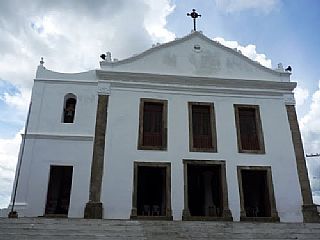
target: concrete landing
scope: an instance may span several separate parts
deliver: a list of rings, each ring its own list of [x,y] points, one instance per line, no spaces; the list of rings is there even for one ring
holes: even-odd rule
[[[54,240],[74,240],[94,239],[115,240],[125,239],[146,240],[150,239],[154,240],[167,239],[165,240],[187,239],[195,239],[200,240],[211,239],[215,240],[226,239],[230,240],[237,239],[257,239],[261,240],[272,239],[306,239],[311,240],[316,239],[320,240],[320,224],[286,223],[258,223],[236,222],[212,222],[178,221],[141,221],[119,220],[98,220],[76,219],[58,219],[36,218],[24,218],[14,219],[0,218],[0,239],[3,240]]]

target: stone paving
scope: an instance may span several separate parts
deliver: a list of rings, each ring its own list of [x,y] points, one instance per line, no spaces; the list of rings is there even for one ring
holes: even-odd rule
[[[259,240],[274,239],[306,239],[311,240],[316,239],[320,239],[320,224],[316,223],[259,223],[237,222],[223,222],[169,221],[141,221],[119,220],[98,220],[76,219],[59,219],[37,218],[24,218],[14,219],[0,218],[0,239],[3,240],[41,240],[49,240],[54,239],[69,240],[99,239],[113,240],[128,239],[143,240],[148,239],[157,240],[164,239],[168,240],[185,239],[195,239],[199,240],[212,239],[226,239],[230,240],[237,239],[255,239]]]

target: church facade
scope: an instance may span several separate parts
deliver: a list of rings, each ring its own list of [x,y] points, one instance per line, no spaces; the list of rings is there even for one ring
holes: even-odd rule
[[[38,68],[32,93],[30,113],[24,145],[21,149],[19,161],[21,165],[16,192],[15,208],[20,216],[34,217],[41,216],[65,216],[73,218],[199,220],[308,222],[316,221],[318,214],[313,203],[296,113],[293,93],[296,83],[290,81],[290,74],[280,67],[275,70],[266,68],[237,52],[209,39],[200,32],[195,31],[183,38],[154,47],[136,56],[120,61],[112,60],[109,53],[105,56],[100,69],[76,74],[59,73],[48,70],[41,63]]]

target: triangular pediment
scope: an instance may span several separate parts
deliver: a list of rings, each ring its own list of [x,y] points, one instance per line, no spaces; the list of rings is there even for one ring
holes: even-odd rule
[[[261,80],[272,81],[289,81],[290,73],[276,71],[265,67],[256,62],[251,60],[235,50],[226,47],[217,42],[210,39],[199,32],[194,32],[184,37],[164,44],[158,45],[138,55],[119,61],[104,61],[100,63],[102,70],[111,71],[158,74],[167,75],[174,75],[208,77],[214,78],[229,79]]]

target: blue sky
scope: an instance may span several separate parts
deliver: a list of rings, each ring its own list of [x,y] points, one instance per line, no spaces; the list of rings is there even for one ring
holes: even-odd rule
[[[22,124],[24,123],[24,119],[15,119],[15,121],[13,121],[13,119],[8,120],[7,116],[14,113],[12,113],[12,109],[9,105],[5,103],[4,98],[9,95],[13,96],[15,95],[19,95],[20,93],[19,89],[9,81],[6,81],[0,80],[0,110],[1,108],[0,115],[0,125],[1,133],[2,137],[14,137],[14,134],[15,136],[17,130],[21,129]]]
[[[121,0],[117,1],[97,0],[43,1],[39,0],[11,1],[0,1],[0,190],[0,209],[8,204],[20,140],[19,133],[23,128],[36,69],[42,55],[46,61],[45,66],[55,71],[74,72],[98,68],[99,56],[102,52],[111,51],[114,58],[122,59],[149,48],[156,42],[166,42],[189,34],[193,26],[192,20],[185,14],[195,7],[202,16],[197,23],[198,29],[210,38],[217,38],[228,46],[235,46],[245,52],[251,58],[265,64],[272,62],[272,69],[280,62],[285,66],[291,65],[293,69],[291,80],[299,83],[296,92],[297,107],[306,153],[320,152],[320,91],[319,87],[320,73],[320,0],[209,0],[205,1],[193,0]],[[315,158],[309,164],[314,190],[319,191],[315,194],[320,196],[320,184],[316,181],[320,174],[320,158]],[[320,197],[315,196],[319,204]]]
[[[186,11],[195,7],[202,16],[198,21],[198,28],[204,32],[207,36],[213,37],[220,36],[227,40],[236,40],[242,45],[253,44],[257,46],[257,51],[266,54],[268,58],[272,60],[274,68],[277,63],[281,62],[286,66],[290,64],[293,68],[292,80],[298,81],[301,87],[307,87],[312,91],[317,90],[320,73],[319,62],[320,44],[320,2],[316,0],[300,0],[275,1],[274,8],[265,11],[263,7],[259,8],[244,9],[241,11],[228,11],[226,8],[218,7],[215,1],[204,1],[206,4],[200,4],[200,1],[183,1],[184,4],[177,0],[176,5],[175,14],[171,14],[168,18],[168,29],[176,33],[177,36],[183,36],[191,28],[191,21],[181,18],[177,19],[177,15],[181,16],[185,15]]]

